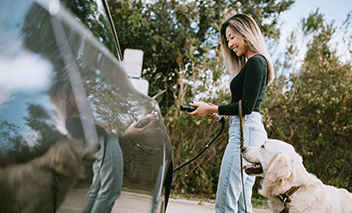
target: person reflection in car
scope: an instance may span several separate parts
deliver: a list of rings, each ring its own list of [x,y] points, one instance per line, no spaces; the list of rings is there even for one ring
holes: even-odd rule
[[[95,124],[95,128],[98,136],[98,142],[100,146],[99,150],[95,155],[93,166],[93,181],[87,196],[83,212],[98,212],[100,213],[111,212],[116,199],[120,198],[123,178],[123,157],[117,136],[109,135],[101,125]],[[80,117],[79,112],[74,95],[73,94],[71,86],[67,83],[59,82],[51,88],[50,93],[52,101],[58,110],[60,115],[65,122],[65,126],[71,137],[76,140],[80,140],[85,142],[85,136],[82,122],[88,122]]]

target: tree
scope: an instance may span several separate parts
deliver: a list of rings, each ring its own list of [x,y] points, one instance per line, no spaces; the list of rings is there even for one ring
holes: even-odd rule
[[[139,0],[121,0],[123,1],[110,0],[109,5],[122,49],[129,48],[140,49],[144,51],[143,77],[147,79],[150,83],[150,96],[154,95],[162,90],[166,90],[166,94],[164,94],[160,103],[164,115],[168,108],[174,104],[176,99],[179,95],[180,89],[179,78],[188,78],[198,71],[194,68],[200,64],[204,64],[203,60],[209,56],[209,50],[218,50],[219,27],[224,18],[233,12],[240,12],[247,13],[253,16],[259,24],[262,29],[264,34],[269,38],[275,39],[279,38],[278,19],[279,14],[287,9],[293,4],[293,0],[274,1],[266,0],[255,1],[253,0],[246,0],[238,2],[234,1],[211,0],[177,1],[157,0],[153,2],[146,2]],[[179,75],[184,72],[183,76]]]
[[[289,39],[284,64],[276,64],[276,70],[280,69],[282,72],[267,89],[266,97],[262,105],[262,111],[264,122],[269,138],[279,139],[293,144],[298,153],[302,155],[308,171],[318,176],[324,183],[346,188],[351,190],[351,180],[349,171],[352,169],[348,163],[352,160],[350,139],[352,135],[352,120],[350,116],[352,112],[352,84],[351,60],[343,62],[334,48],[332,41],[336,33],[337,27],[325,22],[324,16],[318,12],[313,12],[307,19],[303,19],[301,25],[301,31],[295,31]],[[177,173],[173,186],[174,193],[188,193],[200,195],[205,194],[212,198],[216,190],[219,169],[222,154],[226,146],[228,136],[225,132],[199,159],[188,167],[182,168],[182,173]],[[206,119],[193,118],[183,113],[179,113],[178,116],[172,116],[165,120],[170,134],[170,138],[174,143],[175,165],[179,165],[194,156],[215,134],[219,127],[216,122],[211,122]],[[229,100],[229,93],[220,91],[217,95],[205,100],[215,103],[222,103]],[[208,58],[204,64],[198,65],[196,69],[206,70],[206,67],[213,71],[220,63]],[[302,66],[298,67],[294,66],[298,57],[297,53],[302,46],[306,46]],[[349,26],[351,18],[344,22],[344,26]],[[294,39],[301,37],[305,35],[304,40]],[[345,35],[348,44],[350,37]],[[178,109],[172,106],[171,109],[175,111]],[[260,187],[258,183],[255,187]],[[312,24],[316,26],[308,26]]]
[[[306,19],[302,19],[302,33],[308,38],[312,38],[307,45],[308,50],[305,55],[301,68],[296,72],[289,74],[289,80],[290,84],[285,92],[279,91],[269,93],[271,101],[264,104],[268,109],[265,122],[267,125],[268,133],[271,138],[277,138],[293,144],[297,151],[303,156],[306,167],[308,171],[315,174],[326,183],[341,187],[347,187],[351,190],[351,177],[349,173],[344,171],[348,171],[352,169],[348,163],[352,160],[350,150],[352,150],[350,139],[352,135],[352,120],[350,116],[352,113],[352,88],[351,84],[352,78],[352,66],[351,61],[343,63],[337,55],[336,51],[331,44],[331,40],[335,34],[337,28],[332,24],[326,23],[322,14],[317,10]]]
[[[293,4],[294,0],[284,1],[270,1],[266,0],[254,1],[250,0],[238,2],[234,1],[211,0],[207,1],[176,1],[158,0],[151,2],[136,0],[124,0],[120,1],[110,0],[109,5],[112,14],[120,44],[122,50],[129,48],[140,49],[144,51],[143,77],[150,81],[150,95],[152,96],[165,89],[166,93],[162,97],[160,103],[164,118],[175,153],[175,166],[179,165],[194,156],[216,133],[219,127],[216,122],[206,122],[202,119],[192,119],[184,113],[179,113],[179,105],[190,102],[198,94],[202,93],[209,95],[201,98],[205,101],[213,101],[219,104],[226,104],[230,99],[230,93],[220,90],[214,91],[213,89],[224,83],[220,80],[225,74],[223,66],[219,43],[219,29],[223,20],[236,12],[248,13],[253,16],[258,23],[267,38],[273,41],[279,38],[278,21],[279,14],[287,9]],[[221,156],[226,146],[227,134],[223,133],[216,144],[212,147],[191,166],[185,167],[181,173],[177,173],[176,181],[173,185],[173,191],[198,194],[204,193],[212,195],[216,190],[221,158],[216,156]]]

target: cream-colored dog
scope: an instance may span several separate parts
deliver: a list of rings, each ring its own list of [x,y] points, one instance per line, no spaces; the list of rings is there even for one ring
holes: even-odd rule
[[[341,189],[331,186],[325,185],[314,175],[307,172],[302,162],[302,157],[296,153],[293,146],[282,141],[276,140],[267,140],[262,146],[256,147],[244,147],[242,151],[244,159],[253,164],[244,166],[245,171],[248,175],[261,176],[264,178],[262,182],[262,187],[259,193],[269,198],[269,205],[272,212],[309,213],[341,213],[352,212],[352,194],[345,189]]]

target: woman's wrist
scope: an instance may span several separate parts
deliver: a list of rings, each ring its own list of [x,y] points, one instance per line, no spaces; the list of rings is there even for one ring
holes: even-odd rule
[[[218,106],[214,105],[210,106],[209,107],[209,113],[218,113],[216,114],[220,113],[218,111]]]

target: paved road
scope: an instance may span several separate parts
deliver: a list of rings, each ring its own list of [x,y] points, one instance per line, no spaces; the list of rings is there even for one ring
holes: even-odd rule
[[[122,194],[115,204],[112,213],[144,213],[143,209],[147,209],[151,207],[150,201],[151,197],[147,195],[142,195],[134,193],[126,192],[122,192]],[[215,213],[215,205],[212,203],[207,203],[196,201],[192,201],[181,199],[174,199],[170,198],[168,207],[166,213]],[[70,191],[64,202],[60,208],[56,213],[80,213],[82,210],[82,202],[85,198],[87,190],[79,189],[75,189]],[[266,209],[254,209],[253,212],[256,213],[270,213],[270,211]]]
[[[170,201],[166,213],[215,213],[215,204],[209,203],[205,203],[197,201],[193,201],[178,199],[170,199]],[[272,212],[267,209],[261,209],[255,208],[257,209],[253,209],[253,213],[270,213]]]

